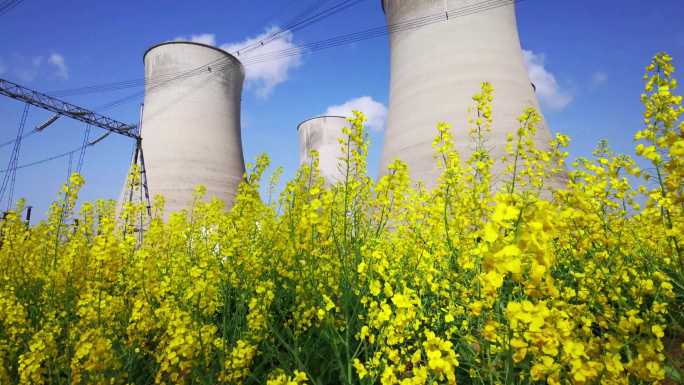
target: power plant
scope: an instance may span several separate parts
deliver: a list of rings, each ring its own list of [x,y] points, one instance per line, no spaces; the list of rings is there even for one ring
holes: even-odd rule
[[[518,33],[514,3],[461,17],[449,17],[449,12],[456,14],[458,10],[476,3],[471,0],[381,0],[388,26],[414,19],[434,15],[446,15],[446,20],[410,30],[389,34],[391,52],[390,87],[388,119],[381,159],[381,174],[385,174],[389,163],[398,158],[407,163],[412,179],[424,182],[427,187],[433,186],[440,174],[433,157],[434,151],[431,145],[437,133],[436,126],[441,120],[452,124],[456,149],[465,160],[472,152],[474,147],[468,136],[468,109],[473,105],[472,96],[480,91],[481,82],[488,81],[494,88],[492,132],[486,144],[495,160],[504,156],[506,135],[515,132],[519,125],[517,118],[526,107],[532,106],[539,110],[539,105],[525,66]],[[551,135],[543,121],[538,127],[535,143],[539,148],[547,148]],[[500,168],[493,170],[495,178],[504,170]]]
[[[339,116],[321,116],[306,120],[298,125],[297,129],[299,137],[299,153],[300,165],[311,162],[311,152],[315,150],[319,155],[319,167],[321,176],[329,183],[334,183],[344,179],[340,167],[340,160],[343,156],[339,139],[343,137],[343,128],[350,126],[345,117]]]
[[[525,66],[518,34],[514,2],[449,20],[449,15],[472,5],[473,0],[380,0],[388,26],[391,56],[389,112],[381,159],[381,176],[392,161],[398,158],[407,163],[413,180],[422,182],[429,188],[435,185],[439,175],[432,145],[438,121],[452,123],[456,149],[465,159],[473,152],[473,145],[469,138],[469,109],[473,104],[472,96],[479,92],[482,81],[489,81],[494,86],[493,127],[486,144],[495,160],[503,157],[507,134],[515,131],[519,124],[517,118],[526,107],[539,105]],[[235,56],[218,48],[200,43],[174,41],[153,46],[144,55],[145,79],[165,79],[146,83],[144,110],[141,118],[150,195],[162,194],[166,199],[166,213],[190,207],[195,186],[205,185],[208,195],[220,198],[230,207],[244,172],[240,122],[241,93],[245,76],[243,65]],[[342,180],[340,165],[342,155],[339,140],[348,121],[343,116],[320,116],[303,121],[298,127],[300,165],[311,161],[311,151],[318,151],[320,172],[329,184]],[[447,19],[400,31],[392,31],[392,27],[431,17],[444,14]],[[546,148],[551,137],[543,121],[534,139],[538,148]],[[202,76],[177,76],[200,69]],[[495,180],[503,171],[503,166],[493,169]]]
[[[200,184],[206,187],[208,197],[219,197],[229,208],[245,171],[241,138],[241,96],[245,74],[242,63],[231,54],[215,47],[198,43],[173,41],[153,46],[144,54],[145,74],[146,79],[174,79],[161,86],[154,82],[146,82],[142,126],[142,132],[150,195],[162,194],[165,199],[165,212],[169,213],[190,207],[195,187]],[[178,77],[178,74],[202,67],[206,73],[201,76]]]
[[[76,170],[81,170],[85,151],[113,133],[136,141],[133,162],[139,166],[141,183],[140,196],[133,196],[131,186],[124,184],[119,206],[131,199],[144,199],[150,216],[150,197],[164,195],[166,213],[174,212],[191,207],[196,186],[205,186],[207,198],[217,197],[230,208],[245,171],[241,132],[241,97],[246,74],[242,62],[254,69],[250,81],[278,84],[288,76],[263,65],[266,61],[286,59],[310,51],[326,49],[384,35],[389,35],[390,51],[389,103],[380,164],[380,176],[387,172],[388,164],[399,158],[408,165],[411,178],[429,188],[435,186],[440,173],[432,146],[438,122],[450,122],[456,149],[464,160],[472,154],[475,146],[471,139],[473,96],[480,91],[482,81],[490,82],[494,87],[493,124],[484,144],[496,165],[492,171],[495,189],[504,181],[506,166],[499,161],[506,155],[506,138],[519,127],[518,117],[528,107],[540,108],[524,62],[517,26],[515,0],[486,1],[476,0],[380,0],[387,25],[299,46],[291,44],[292,29],[276,29],[255,39],[249,39],[234,49],[235,55],[213,46],[197,42],[169,41],[150,47],[143,56],[145,96],[139,125],[127,124],[0,78],[0,94],[26,103],[14,144],[2,190],[12,197],[21,141],[26,136],[43,131],[61,115],[106,130],[105,134],[94,140],[89,140],[89,127],[85,132],[81,146],[71,151],[22,166],[26,167],[69,156],[69,173],[72,166],[72,155],[79,153]],[[331,184],[341,180],[341,152],[339,140],[348,121],[342,116],[319,116],[298,124],[300,164],[310,162],[312,150],[318,152],[321,175]],[[64,95],[74,95],[142,86],[143,79],[60,91]],[[23,134],[29,104],[57,114],[29,133]],[[548,149],[551,136],[546,123],[541,121],[532,140],[537,149]],[[319,13],[320,17],[301,20],[307,25],[345,9],[338,4]],[[289,40],[282,50],[262,51],[263,47],[280,39]],[[562,187],[565,175],[545,182],[548,187]],[[116,106],[131,96],[108,105]]]

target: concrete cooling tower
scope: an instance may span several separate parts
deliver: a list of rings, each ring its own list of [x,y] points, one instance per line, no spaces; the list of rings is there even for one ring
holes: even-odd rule
[[[316,150],[319,154],[319,166],[321,175],[325,178],[328,183],[334,183],[343,179],[343,176],[339,168],[340,158],[344,155],[341,150],[341,146],[338,139],[343,137],[343,128],[350,126],[345,117],[337,116],[323,116],[310,119],[298,124],[300,165],[311,162],[311,151]]]
[[[514,4],[509,4],[486,10],[466,12],[482,0],[382,0],[388,26],[431,15],[452,15],[429,25],[390,34],[391,72],[388,120],[381,161],[381,174],[386,173],[387,166],[398,157],[407,163],[413,180],[421,180],[429,187],[434,186],[439,174],[433,155],[432,141],[437,134],[436,125],[440,120],[452,124],[456,148],[464,159],[472,153],[474,146],[468,138],[468,108],[473,105],[472,96],[480,91],[480,83],[487,80],[494,86],[493,121],[492,131],[486,145],[491,148],[494,159],[500,159],[505,152],[506,133],[514,133],[519,125],[517,118],[528,106],[540,107],[527,73],[519,40]],[[536,143],[540,148],[546,148],[551,135],[543,122],[538,128]],[[502,167],[493,170],[495,179],[501,177]]]
[[[194,189],[198,185],[205,185],[208,197],[215,196],[226,202],[227,208],[231,205],[244,172],[244,163],[241,139],[240,115],[241,95],[244,78],[244,68],[238,59],[223,50],[207,45],[188,42],[168,42],[151,47],[144,56],[146,83],[142,124],[143,147],[147,171],[149,189],[152,196],[160,194],[165,197],[166,213],[188,208],[192,202]],[[197,70],[194,76],[176,77],[191,70]]]

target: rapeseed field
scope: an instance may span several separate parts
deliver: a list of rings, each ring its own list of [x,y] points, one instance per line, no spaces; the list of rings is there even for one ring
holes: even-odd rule
[[[434,190],[411,184],[406,165],[397,160],[380,180],[373,182],[366,171],[367,144],[362,113],[355,113],[340,144],[346,156],[341,161],[343,180],[329,185],[318,174],[316,161],[302,167],[278,197],[261,193],[275,190],[279,172],[269,181],[262,180],[270,161],[264,155],[250,166],[230,211],[220,201],[204,199],[204,189],[198,187],[193,207],[164,219],[162,196],[155,198],[150,221],[141,204],[130,203],[118,211],[114,201],[76,203],[83,178],[74,174],[44,221],[29,227],[13,212],[2,221],[0,255],[0,384],[580,384],[668,384],[684,382],[681,352],[684,339],[684,129],[682,97],[677,95],[672,57],[659,53],[647,68],[642,101],[646,109],[634,142],[640,161],[613,152],[605,141],[599,144],[591,158],[567,159],[568,136],[557,135],[548,150],[535,148],[531,139],[542,117],[533,109],[524,110],[508,136],[506,160],[489,157],[487,140],[496,111],[491,108],[497,92],[486,82],[474,97],[469,128],[439,123],[435,132],[435,161],[443,172]],[[453,131],[468,129],[474,151],[466,160],[453,150]],[[491,172],[501,162],[506,165],[503,175]],[[131,185],[139,187],[138,173],[132,171]]]

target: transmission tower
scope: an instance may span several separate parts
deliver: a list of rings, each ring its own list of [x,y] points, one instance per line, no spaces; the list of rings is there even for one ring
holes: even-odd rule
[[[113,134],[121,135],[135,140],[135,154],[133,162],[139,166],[141,177],[141,186],[145,196],[147,214],[151,217],[151,206],[142,143],[139,126],[123,123],[89,110],[22,86],[4,79],[0,79],[0,94],[8,97],[52,112],[56,114],[80,121],[92,126],[104,129],[107,133],[101,137],[87,144],[92,145],[98,142],[108,135]],[[41,125],[41,131],[57,119],[50,119],[48,124]],[[133,197],[131,186],[130,201]]]

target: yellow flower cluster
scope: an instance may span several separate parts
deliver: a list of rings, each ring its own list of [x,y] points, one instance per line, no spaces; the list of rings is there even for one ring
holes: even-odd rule
[[[305,373],[295,370],[293,376],[288,376],[282,373],[272,377],[265,383],[268,385],[297,385],[306,384],[307,378]]]
[[[411,183],[406,165],[397,159],[376,183],[366,173],[367,142],[362,113],[355,113],[340,140],[342,180],[333,183],[320,177],[317,156],[300,168],[278,197],[273,197],[281,169],[262,187],[269,161],[264,155],[249,167],[230,211],[217,199],[205,199],[205,188],[198,187],[190,209],[164,217],[164,197],[155,197],[151,219],[142,205],[132,202],[118,209],[112,201],[77,204],[82,178],[74,174],[43,222],[29,227],[19,218],[22,202],[0,222],[0,384],[255,384],[284,385],[362,384],[405,385],[446,384],[664,384],[684,382],[684,134],[682,97],[677,95],[672,58],[659,53],[648,67],[643,101],[645,125],[636,135],[638,159],[613,153],[605,142],[600,142],[592,157],[566,161],[569,138],[559,134],[543,149],[534,146],[540,114],[532,108],[521,111],[517,127],[510,127],[502,159],[495,158],[488,143],[495,114],[496,89],[486,82],[474,97],[468,128],[438,123],[433,147],[441,176],[433,190]],[[454,137],[470,137],[473,153],[467,157],[454,151]],[[129,184],[139,190],[139,173],[133,170]]]

